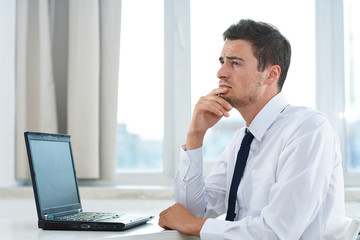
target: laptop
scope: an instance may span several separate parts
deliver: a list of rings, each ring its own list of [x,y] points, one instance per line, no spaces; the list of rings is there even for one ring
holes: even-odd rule
[[[113,213],[91,212],[84,212],[81,205],[80,197],[73,157],[71,144],[70,135],[29,132],[25,132],[24,134],[31,175],[38,217],[38,227],[47,230],[77,230],[100,231],[119,231],[143,224],[155,216],[141,216]]]

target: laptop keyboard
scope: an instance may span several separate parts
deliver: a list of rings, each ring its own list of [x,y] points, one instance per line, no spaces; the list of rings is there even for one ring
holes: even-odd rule
[[[120,218],[123,214],[102,213],[90,212],[81,212],[75,214],[59,217],[57,218],[61,220],[72,221],[92,221],[90,222],[96,221],[108,219]]]

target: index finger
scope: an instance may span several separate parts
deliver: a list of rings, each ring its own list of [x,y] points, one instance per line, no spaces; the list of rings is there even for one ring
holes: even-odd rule
[[[228,92],[228,88],[224,87],[219,87],[221,88],[217,88],[210,92],[208,95],[214,95],[219,96],[221,94]]]
[[[219,98],[215,98],[216,101],[228,111],[230,111],[232,109],[232,105],[221,96],[221,94],[228,92],[228,88],[217,88],[208,94],[208,96],[214,96],[214,95]]]

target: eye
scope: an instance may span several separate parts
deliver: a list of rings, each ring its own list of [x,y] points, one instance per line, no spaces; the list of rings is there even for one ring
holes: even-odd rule
[[[232,64],[235,65],[239,65],[239,63],[235,61],[232,61]]]
[[[224,61],[219,61],[222,66],[224,63]]]

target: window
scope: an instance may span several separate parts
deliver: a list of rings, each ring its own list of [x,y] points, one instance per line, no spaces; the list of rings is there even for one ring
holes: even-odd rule
[[[199,98],[218,86],[216,74],[219,67],[218,58],[223,47],[222,33],[232,23],[242,18],[250,18],[275,24],[290,41],[293,51],[291,64],[283,92],[291,104],[314,107],[326,114],[340,137],[345,161],[345,181],[353,185],[359,185],[360,161],[360,117],[356,109],[360,108],[359,87],[359,31],[356,27],[359,4],[356,0],[333,1],[319,0],[292,1],[280,0],[269,1],[263,0],[245,1],[237,0],[211,1],[169,0],[165,1],[123,0],[119,94],[119,157],[117,169],[122,172],[118,175],[118,184],[164,184],[171,185],[178,165],[180,145],[186,142],[186,135],[191,118],[192,109]],[[237,110],[231,110],[231,118],[223,119],[212,129],[206,135],[204,150],[206,162],[204,168],[206,173],[230,140],[235,130],[244,123]]]
[[[243,18],[248,18],[273,24],[288,38],[292,46],[292,60],[286,81],[284,85],[283,92],[288,99],[290,103],[300,105],[315,107],[315,5],[313,0],[299,1],[276,0],[272,1],[263,0],[247,1],[232,0],[216,1],[196,0],[198,1],[191,1],[191,59],[192,69],[191,73],[192,107],[196,104],[200,96],[205,95],[218,86],[218,80],[215,75],[220,66],[218,59],[222,49],[223,43],[222,34],[231,24],[236,22]],[[204,159],[211,162],[215,161],[230,141],[235,131],[244,124],[244,123],[239,113],[235,109],[231,110],[229,118],[224,118],[208,131],[204,141]],[[304,63],[306,63],[306,73],[304,70]],[[206,5],[206,11],[203,10]]]
[[[356,96],[359,91],[357,71],[359,62],[357,62],[358,40],[358,30],[354,27],[358,19],[356,10],[359,10],[358,3],[350,0],[334,1],[316,0],[316,70],[316,105],[318,109],[327,115],[330,122],[339,135],[343,159],[343,163],[345,186],[359,186],[360,180],[358,160],[359,156],[358,149],[359,143],[359,139],[355,131],[359,131],[359,115],[353,109],[359,106]]]
[[[123,0],[122,7],[120,54],[118,105],[117,170],[125,172],[134,171],[153,171],[158,172],[163,170],[164,100],[164,26],[164,10],[163,1],[159,0],[150,1],[144,0]]]
[[[345,111],[344,118],[346,126],[346,172],[360,173],[360,111],[359,113],[360,105],[360,38],[360,31],[357,24],[360,20],[360,18],[358,14],[360,10],[360,5],[359,1],[353,0],[344,0],[344,34],[345,56]]]
[[[189,33],[189,2],[181,0],[169,0],[165,1],[159,0],[150,1],[144,0],[123,0],[122,5],[122,23],[120,45],[119,93],[118,110],[118,147],[117,176],[116,183],[122,185],[171,185],[173,180],[179,159],[179,147],[186,139],[186,131],[190,121],[190,59],[189,54],[190,50]]]

